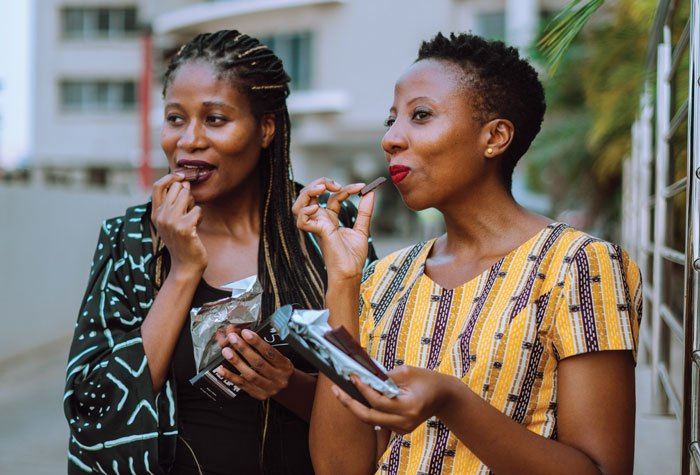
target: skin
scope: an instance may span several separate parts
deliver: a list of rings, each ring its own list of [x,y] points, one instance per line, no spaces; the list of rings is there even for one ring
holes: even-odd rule
[[[166,378],[174,349],[187,316],[194,293],[202,278],[215,287],[256,274],[260,228],[259,207],[261,198],[258,165],[261,150],[270,145],[275,133],[274,116],[266,115],[259,119],[253,116],[248,98],[230,83],[218,78],[215,70],[207,62],[190,62],[180,67],[165,95],[165,120],[161,134],[161,145],[171,170],[182,165],[182,161],[195,160],[208,164],[211,171],[209,178],[201,182],[185,182],[182,174],[170,173],[154,184],[152,221],[156,231],[167,247],[171,257],[171,268],[142,326],[143,341],[155,392],[161,391]],[[273,397],[305,419],[309,417],[315,378],[295,370],[290,361],[252,331],[243,331],[240,335],[232,332],[226,336],[236,352],[226,348],[222,353],[240,372],[240,376],[223,370],[224,375],[252,396],[261,400]]]
[[[389,399],[353,378],[355,384],[370,403],[370,408],[358,403],[325,378],[319,377],[311,423],[311,453],[317,473],[372,473],[389,440],[390,431],[405,434],[435,415],[474,453],[496,473],[632,473],[634,437],[634,362],[630,351],[605,351],[565,358],[558,366],[558,441],[546,439],[527,430],[480,398],[456,377],[403,364],[388,374],[403,391],[398,397]],[[417,210],[434,207],[442,212],[447,232],[436,240],[426,262],[426,274],[443,287],[454,288],[474,278],[553,221],[523,209],[511,197],[498,174],[498,158],[509,146],[515,131],[510,121],[497,118],[482,124],[475,122],[472,107],[458,67],[445,61],[423,60],[412,65],[397,81],[394,100],[382,145],[389,165],[402,165],[412,170],[397,186],[407,206]],[[316,233],[328,268],[329,284],[326,297],[332,326],[343,325],[359,340],[357,316],[361,269],[367,251],[358,244],[367,238],[373,203],[373,192],[361,199],[359,207],[363,222],[352,229],[338,230],[336,211],[320,208],[315,200],[325,190],[335,191],[325,179],[319,179],[303,190],[294,206],[299,228]]]

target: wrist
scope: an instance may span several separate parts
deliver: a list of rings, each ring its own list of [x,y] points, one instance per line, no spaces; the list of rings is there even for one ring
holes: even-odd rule
[[[467,412],[464,406],[465,390],[468,390],[462,381],[455,377],[450,375],[446,375],[439,373],[441,378],[438,400],[436,405],[436,409],[434,415],[445,424],[449,426],[449,418],[457,413],[462,415]],[[459,407],[459,411],[454,410]]]
[[[168,273],[166,281],[170,281],[175,283],[186,284],[194,282],[199,284],[205,269],[198,266],[189,265],[189,266],[174,264]]]

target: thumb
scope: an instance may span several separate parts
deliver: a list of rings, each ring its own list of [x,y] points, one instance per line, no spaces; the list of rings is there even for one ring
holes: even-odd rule
[[[370,225],[373,209],[375,196],[375,192],[370,192],[362,197],[358,205],[358,211],[356,220],[353,226],[353,230],[361,232],[368,236],[369,234]]]

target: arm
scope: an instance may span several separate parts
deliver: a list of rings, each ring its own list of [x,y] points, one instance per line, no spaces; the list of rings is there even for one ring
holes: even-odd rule
[[[570,357],[562,361],[559,368],[558,421],[558,440],[547,439],[530,431],[493,407],[474,393],[460,379],[429,370],[402,366],[391,372],[390,376],[402,389],[402,395],[390,400],[355,379],[355,383],[373,407],[368,408],[348,396],[338,388],[334,388],[339,400],[366,424],[379,425],[402,434],[410,432],[427,419],[434,416],[441,420],[454,434],[463,443],[495,473],[534,474],[564,473],[579,474],[626,474],[632,472],[634,445],[634,362],[630,351],[603,351]]]
[[[317,235],[328,273],[328,286],[326,294],[326,305],[329,310],[329,324],[334,327],[342,324],[355,338],[359,339],[358,308],[361,276],[367,253],[369,226],[373,205],[374,193],[370,193],[361,199],[355,224],[352,228],[339,228],[338,223],[338,214],[342,202],[351,194],[359,191],[364,184],[350,185],[344,188],[327,179],[320,179],[313,182],[301,192],[293,208],[298,218],[298,228]],[[341,472],[364,474],[373,472],[378,456],[378,445],[386,446],[389,434],[385,430],[378,434],[369,426],[358,420],[337,401],[332,391],[332,383],[324,375],[319,375],[311,417],[310,434],[310,449],[315,471],[320,474]],[[319,206],[316,197],[328,190],[334,192],[325,209]]]
[[[172,414],[174,410],[171,387],[167,383],[161,396],[154,394],[141,334],[141,325],[153,297],[146,265],[152,257],[151,241],[141,238],[148,230],[142,228],[139,211],[134,214],[130,211],[125,218],[119,218],[103,223],[86,292],[77,321],[68,363],[64,400],[64,410],[71,432],[69,448],[69,473],[116,466],[128,471],[130,457],[135,471],[146,473],[146,467],[156,472],[159,462],[167,460],[168,449],[174,449],[176,424]],[[121,439],[121,444],[111,443]]]
[[[153,196],[152,221],[170,254],[171,260],[171,268],[144,321],[141,329],[144,349],[147,357],[154,391],[158,393],[162,388],[168,373],[173,352],[184,323],[187,317],[194,294],[207,264],[207,256],[205,248],[197,235],[196,228],[201,218],[201,209],[195,205],[189,191],[190,183],[182,181],[182,175],[170,174],[161,179],[154,185]]]

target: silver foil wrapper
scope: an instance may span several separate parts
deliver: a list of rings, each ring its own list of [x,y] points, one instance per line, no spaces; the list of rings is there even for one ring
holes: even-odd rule
[[[257,280],[257,276],[252,276],[223,286],[232,290],[232,296],[213,302],[207,303],[199,308],[193,308],[190,313],[191,319],[191,331],[195,362],[198,372],[221,356],[221,348],[217,339],[217,332],[221,337],[232,331],[240,332],[241,330],[259,322],[262,299],[262,288]]]
[[[295,309],[288,324],[289,329],[301,337],[307,345],[321,358],[334,368],[337,373],[349,382],[352,374],[356,375],[367,385],[389,397],[400,395],[400,390],[391,379],[382,380],[376,376],[328,340],[324,336],[331,328],[327,321],[329,314],[328,310],[303,310]],[[373,360],[385,373],[386,369],[377,361]]]

